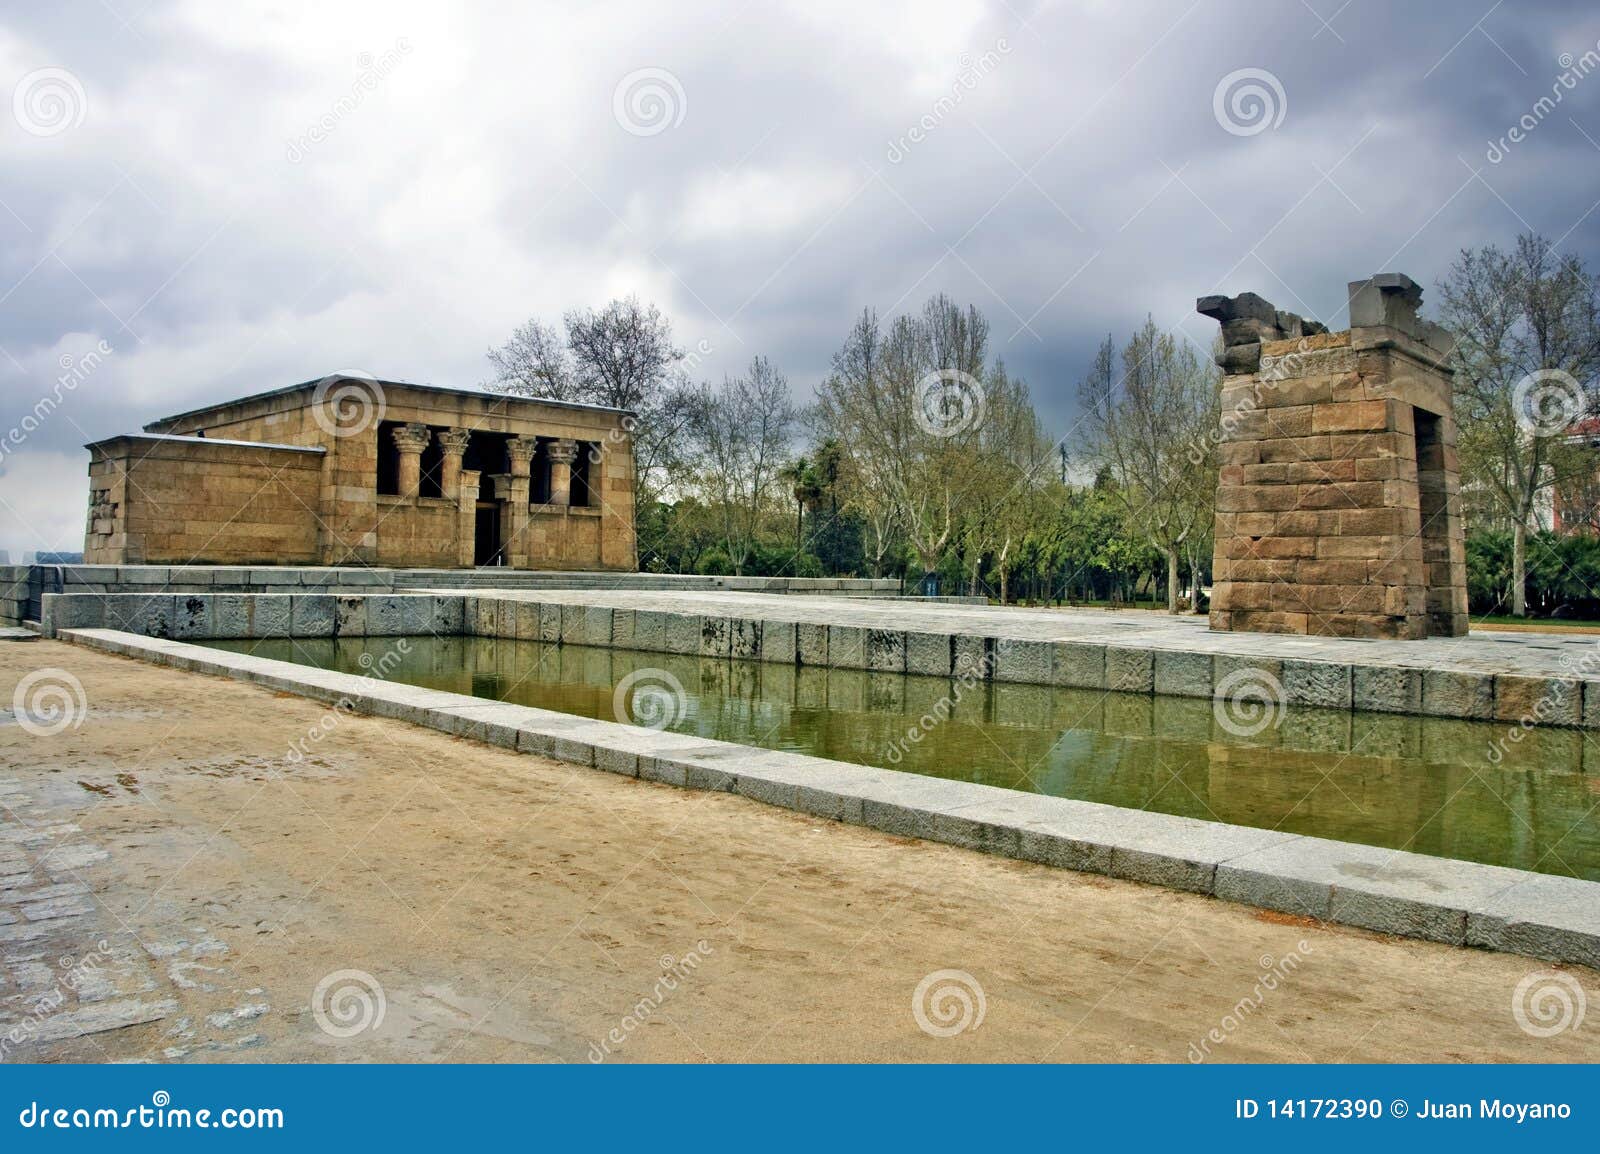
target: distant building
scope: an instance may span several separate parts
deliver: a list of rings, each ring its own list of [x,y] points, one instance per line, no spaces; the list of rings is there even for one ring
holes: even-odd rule
[[[1584,477],[1563,481],[1549,490],[1551,507],[1549,522],[1554,531],[1561,534],[1600,534],[1600,420],[1589,418],[1576,424],[1566,438],[1568,444],[1588,448],[1594,454],[1594,466]]]
[[[631,570],[634,562],[631,418],[624,410],[337,375],[182,413],[153,422],[144,431],[90,443],[90,501],[83,561],[91,564],[294,564]]]

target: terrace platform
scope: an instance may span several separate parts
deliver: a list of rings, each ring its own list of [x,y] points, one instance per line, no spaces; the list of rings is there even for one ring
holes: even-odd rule
[[[601,588],[714,591],[724,589],[763,593],[803,592],[816,596],[882,597],[899,595],[900,583],[891,579],[754,577],[561,570],[520,570],[502,567],[471,569],[440,569],[351,566],[235,565],[18,564],[0,566],[0,626],[40,620],[44,594],[151,594],[161,592],[206,595],[224,593],[367,593],[400,592],[416,588],[487,589]]]
[[[397,592],[316,584],[243,593],[146,586],[147,592],[83,592],[42,595],[42,630],[101,628],[174,639],[435,635],[473,635],[950,678],[957,677],[1114,692],[1504,722],[1509,734],[1528,728],[1600,729],[1600,645],[1594,637],[1527,632],[1399,641],[1212,632],[1203,618],[1148,612],[1002,608],[893,599],[858,599],[847,586],[807,590],[786,579],[758,579],[787,594],[619,586],[618,582],[574,589],[569,575],[559,587],[500,588],[409,587]],[[866,582],[869,598],[884,593]]]
[[[547,589],[481,594],[470,633],[749,658],[951,677],[974,671],[993,680],[1188,697],[1211,697],[1243,677],[1280,686],[1284,704],[1468,719],[1589,728],[1600,727],[1600,638],[1525,631],[1403,641],[1309,637],[1212,631],[1203,617],[1140,611],[1039,609],[787,596],[782,598],[730,592]],[[537,635],[530,610],[494,613],[495,602],[552,607],[538,618]],[[601,611],[580,619],[576,609]]]

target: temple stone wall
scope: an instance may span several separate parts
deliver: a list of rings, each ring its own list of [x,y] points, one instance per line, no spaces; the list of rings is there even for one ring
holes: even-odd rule
[[[266,563],[453,568],[489,563],[515,568],[628,570],[634,566],[633,461],[626,413],[616,410],[338,375],[160,420],[146,427],[146,441],[165,446],[139,465],[152,479],[133,487],[114,479],[134,461],[115,439],[90,446],[99,504],[90,510],[85,557],[94,563]],[[217,515],[242,508],[254,471],[231,477],[229,462],[256,461],[264,451],[286,461],[297,451],[315,451],[315,460],[294,466],[298,516],[277,552],[255,538],[254,521]],[[395,463],[393,491],[380,491],[384,457]],[[220,449],[229,442],[248,442],[257,455]],[[587,502],[572,477],[587,469]],[[198,539],[207,539],[205,555],[185,551]],[[315,487],[305,492],[305,470],[315,473]],[[534,474],[548,468],[548,484]]]
[[[1416,316],[1422,290],[1402,274],[1386,274],[1350,284],[1351,329],[1339,333],[1277,309],[1256,295],[1201,298],[1198,311],[1221,321],[1224,377],[1211,622],[1214,629],[1338,636],[1396,638],[1466,635],[1466,583],[1448,333]]]
[[[460,565],[461,514],[456,500],[383,496],[379,498],[375,507],[380,523],[377,535],[376,564],[388,567],[452,568]]]
[[[199,564],[315,563],[318,556],[318,535],[315,517],[324,459],[323,450],[171,438],[136,433],[100,442],[91,448],[89,509],[84,554],[85,564],[161,563],[176,559]]]

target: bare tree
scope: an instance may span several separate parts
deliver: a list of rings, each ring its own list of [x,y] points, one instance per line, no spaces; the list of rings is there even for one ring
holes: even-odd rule
[[[741,573],[754,547],[763,516],[771,507],[775,486],[783,474],[797,415],[786,378],[766,358],[757,356],[744,376],[726,379],[720,390],[703,383],[693,392],[690,404],[689,432],[700,462],[699,485],[720,513],[724,546],[736,574]]]
[[[858,479],[869,525],[880,545],[898,530],[915,553],[924,573],[934,571],[957,530],[960,505],[971,495],[975,477],[961,465],[975,452],[986,406],[985,384],[988,325],[976,308],[962,309],[942,294],[930,300],[919,317],[897,317],[884,331],[874,311],[865,310],[833,359],[833,370],[819,387],[815,419],[820,429],[844,445],[852,474]]]
[[[1441,284],[1443,321],[1457,336],[1455,396],[1461,470],[1467,485],[1502,505],[1513,534],[1512,583],[1513,615],[1526,616],[1526,544],[1528,532],[1537,527],[1537,502],[1541,491],[1587,476],[1594,468],[1592,455],[1572,438],[1576,426],[1593,411],[1594,376],[1600,367],[1600,318],[1594,280],[1576,257],[1557,257],[1543,238],[1530,233],[1519,236],[1513,253],[1491,246],[1462,251]]]
[[[985,558],[991,558],[999,581],[999,596],[1003,603],[1010,598],[1010,576],[1018,558],[1018,546],[1043,515],[1039,500],[1043,485],[1052,478],[1056,465],[1055,449],[1043,432],[1025,382],[1010,376],[999,359],[986,373],[983,418],[968,459],[961,465],[968,489],[981,499],[962,503],[966,513],[961,535],[968,565],[969,594],[979,593],[979,576]]]
[[[878,390],[883,374],[884,338],[876,312],[866,308],[856,320],[841,349],[834,354],[831,374],[819,388],[811,419],[820,438],[832,438],[841,450],[840,472],[848,506],[860,513],[868,531],[868,546],[873,576],[883,576],[886,560],[898,541],[899,511],[885,479],[889,461],[874,448],[890,438],[884,433],[893,423],[894,411]]]
[[[589,309],[570,311],[565,316],[566,337],[579,396],[584,400],[642,413],[651,406],[657,394],[670,383],[685,353],[673,344],[670,323],[654,304],[644,305],[632,297],[612,301],[599,312]]]
[[[496,384],[505,391],[562,401],[580,401],[579,389],[565,341],[555,328],[531,318],[512,332],[511,338],[499,349],[490,349],[486,355],[496,370]]]
[[[636,414],[632,426],[636,513],[664,492],[677,465],[681,436],[689,419],[688,384],[682,365],[685,353],[673,344],[670,322],[654,304],[645,305],[632,296],[611,302],[598,312],[592,309],[568,311],[563,318],[564,338],[551,326],[533,318],[517,328],[505,344],[487,354],[497,373],[491,387],[511,394],[626,409]]]
[[[1080,388],[1085,446],[1088,456],[1108,470],[1130,528],[1144,536],[1166,561],[1168,612],[1179,612],[1179,564],[1194,536],[1202,534],[1212,506],[1191,457],[1196,445],[1208,446],[1216,415],[1217,385],[1214,372],[1190,348],[1157,328],[1150,318],[1121,351],[1121,377],[1116,376],[1114,347],[1109,336],[1098,351],[1091,373]]]

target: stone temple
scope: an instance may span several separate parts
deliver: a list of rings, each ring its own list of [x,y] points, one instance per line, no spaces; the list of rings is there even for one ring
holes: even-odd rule
[[[153,421],[141,432],[91,443],[89,510],[84,559],[86,564],[200,564],[333,565],[444,568],[502,565],[515,568],[630,570],[635,565],[633,515],[634,485],[630,414],[623,410],[338,374]]]
[[[1423,290],[1404,274],[1382,274],[1349,284],[1349,330],[1338,332],[1279,309],[1255,294],[1201,297],[1196,310],[1221,322],[1222,418],[1210,626],[1215,629],[1331,636],[1405,639],[1465,636],[1468,625],[1463,523],[1460,508],[1456,426],[1452,404],[1451,334],[1417,315]]]

